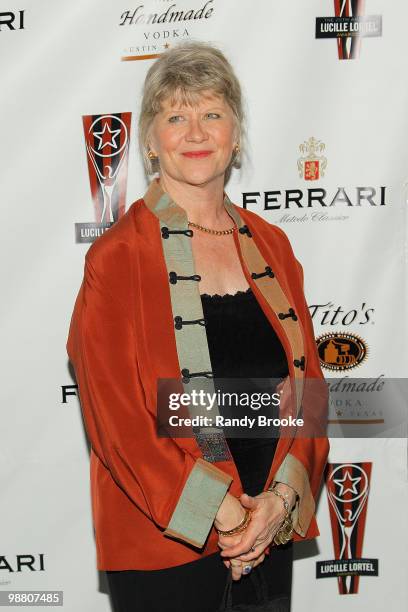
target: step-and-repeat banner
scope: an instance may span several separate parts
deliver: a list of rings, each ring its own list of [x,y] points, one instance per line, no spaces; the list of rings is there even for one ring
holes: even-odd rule
[[[1,143],[1,350],[2,360],[0,449],[1,497],[0,544],[0,590],[63,590],[65,610],[110,611],[105,574],[96,570],[89,487],[89,452],[74,380],[67,361],[65,343],[74,300],[82,278],[84,256],[91,242],[109,228],[145,190],[147,183],[138,151],[136,131],[143,79],[154,58],[182,40],[204,40],[218,45],[231,61],[241,81],[245,98],[248,138],[243,168],[234,172],[226,189],[232,200],[285,230],[305,271],[305,289],[325,374],[333,379],[371,378],[372,387],[359,389],[352,401],[336,401],[330,405],[331,422],[363,424],[365,433],[393,410],[392,401],[381,402],[381,391],[387,378],[404,378],[407,366],[406,267],[406,205],[408,170],[408,56],[406,49],[408,7],[404,0],[291,0],[142,0],[119,3],[107,0],[21,0],[0,0]],[[296,544],[293,590],[293,611],[360,610],[401,612],[407,610],[407,447],[405,438],[334,438],[318,506],[319,539]]]

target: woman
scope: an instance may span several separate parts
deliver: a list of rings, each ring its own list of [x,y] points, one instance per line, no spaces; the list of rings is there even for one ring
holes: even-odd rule
[[[106,570],[115,612],[187,610],[209,612],[219,608],[228,570],[233,572],[233,604],[255,600],[248,572],[263,572],[271,596],[291,593],[292,540],[312,538],[319,534],[314,514],[315,502],[328,451],[327,438],[307,438],[294,434],[266,439],[227,439],[222,431],[194,430],[189,437],[159,437],[156,433],[157,383],[164,379],[182,380],[185,390],[218,377],[272,378],[286,381],[285,409],[298,414],[311,402],[315,419],[325,412],[326,404],[307,392],[306,379],[322,379],[309,312],[303,294],[302,271],[283,232],[257,215],[233,205],[223,191],[226,178],[241,154],[243,113],[240,86],[228,61],[218,49],[203,43],[185,43],[165,53],[152,65],[146,77],[139,126],[140,141],[148,173],[159,171],[146,192],[109,231],[93,244],[86,255],[84,279],[75,304],[67,348],[77,376],[85,425],[91,444],[91,487],[98,570]]]

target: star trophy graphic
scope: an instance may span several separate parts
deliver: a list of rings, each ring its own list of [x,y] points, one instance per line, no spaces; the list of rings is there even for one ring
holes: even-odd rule
[[[378,559],[361,558],[372,467],[372,462],[359,463],[328,464],[326,482],[335,557],[334,560],[318,562],[316,566],[316,578],[337,577],[339,594],[358,594],[359,576],[378,576]]]
[[[125,212],[125,208],[131,117],[131,112],[111,114],[82,116],[91,192],[94,208],[95,222],[75,224],[76,243],[91,243],[113,225]]]

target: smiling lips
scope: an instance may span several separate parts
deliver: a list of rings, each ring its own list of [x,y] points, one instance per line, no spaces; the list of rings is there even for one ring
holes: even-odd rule
[[[182,153],[183,156],[190,158],[203,158],[208,156],[213,152],[208,150],[207,150],[204,150],[200,151],[190,151]]]

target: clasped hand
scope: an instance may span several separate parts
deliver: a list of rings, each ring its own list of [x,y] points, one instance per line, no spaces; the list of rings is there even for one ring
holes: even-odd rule
[[[225,497],[215,521],[215,527],[223,531],[231,529],[240,523],[245,515],[246,510],[251,510],[251,520],[246,530],[231,536],[219,536],[218,544],[221,549],[221,555],[224,559],[224,564],[232,569],[232,576],[233,580],[239,580],[244,572],[245,566],[255,567],[263,561],[268,548],[273,543],[273,539],[285,519],[286,513],[281,499],[268,490],[254,497],[242,493],[239,499],[229,494]],[[295,497],[294,491],[287,487],[287,491]]]

